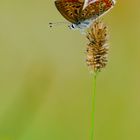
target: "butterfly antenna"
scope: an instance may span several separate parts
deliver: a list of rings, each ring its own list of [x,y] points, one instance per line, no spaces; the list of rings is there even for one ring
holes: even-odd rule
[[[51,28],[54,26],[56,26],[65,24],[69,25],[71,23],[67,22],[56,22],[54,23],[50,22],[49,25],[50,29]]]

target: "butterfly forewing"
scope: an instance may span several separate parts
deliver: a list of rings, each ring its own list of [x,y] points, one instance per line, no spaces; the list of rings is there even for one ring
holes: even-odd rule
[[[73,23],[77,23],[79,20],[79,16],[82,11],[83,6],[84,2],[79,0],[56,0],[55,3],[56,6],[60,13],[69,21]]]

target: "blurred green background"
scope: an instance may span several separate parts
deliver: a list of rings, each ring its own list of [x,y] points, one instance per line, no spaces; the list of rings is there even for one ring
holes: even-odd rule
[[[91,105],[92,87],[92,76],[86,66],[85,61],[85,50],[87,42],[86,38],[77,31],[70,30],[64,25],[51,28],[47,27],[49,22],[66,21],[55,8],[53,0],[1,0],[0,3],[0,140],[90,140]],[[97,87],[95,125],[95,140],[140,140],[140,134],[140,60],[140,26],[140,12],[139,8],[140,0],[118,0],[115,8],[104,17],[104,22],[109,26],[110,38],[110,45],[109,62],[107,66],[99,75],[97,81]]]

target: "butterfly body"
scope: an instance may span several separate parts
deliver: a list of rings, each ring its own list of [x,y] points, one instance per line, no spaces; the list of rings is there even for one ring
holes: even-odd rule
[[[69,27],[73,29],[80,28],[80,29],[84,29],[90,26],[96,19],[104,14],[108,11],[114,6],[115,2],[114,0],[84,0],[86,1],[80,0],[56,0],[55,3],[55,5],[58,10],[64,18],[68,20],[71,24]]]
[[[72,23],[69,25],[70,29],[81,29],[82,30],[88,27],[89,27],[92,22],[92,20],[90,18],[89,20],[85,20],[80,22],[80,21],[76,23]]]

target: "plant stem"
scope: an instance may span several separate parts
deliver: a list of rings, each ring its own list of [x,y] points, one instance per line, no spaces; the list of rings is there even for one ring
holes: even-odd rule
[[[96,90],[96,83],[98,71],[96,71],[93,78],[93,89],[92,102],[92,108],[91,121],[91,140],[95,139],[94,138],[94,124],[95,110],[95,104]]]

